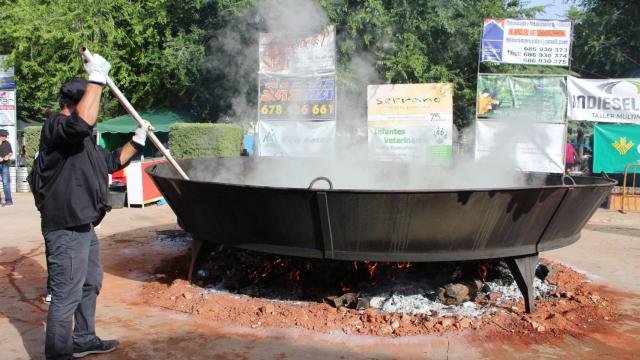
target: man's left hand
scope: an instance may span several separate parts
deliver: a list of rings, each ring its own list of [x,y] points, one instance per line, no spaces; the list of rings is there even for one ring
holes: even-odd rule
[[[94,83],[102,85],[106,84],[111,65],[108,61],[98,54],[93,54],[92,59],[84,63],[84,67],[89,76],[88,77],[88,81]]]

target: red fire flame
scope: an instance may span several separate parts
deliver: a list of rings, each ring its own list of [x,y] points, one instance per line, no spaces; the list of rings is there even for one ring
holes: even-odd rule
[[[371,262],[366,260],[362,262],[363,267],[368,273],[371,280],[375,275],[377,270],[381,268],[391,267],[391,268],[399,270],[409,269],[409,268],[413,267],[413,263],[409,262],[392,263],[388,262]],[[354,271],[358,271],[360,267],[358,260],[352,263],[352,267]]]
[[[394,263],[392,266],[393,268],[398,269],[407,269],[412,267],[414,265],[410,262],[405,262],[407,263]]]
[[[262,264],[259,268],[248,270],[248,278],[255,283],[257,283],[268,278],[273,274],[275,275],[280,274],[286,276],[290,282],[298,282],[302,280],[304,274],[312,270],[313,266],[312,261],[306,261],[298,263],[287,259],[278,258],[274,261]],[[377,275],[384,273],[393,281],[396,277],[396,271],[384,271],[384,269],[391,269],[403,271],[413,267],[413,263],[409,262],[401,262],[397,263],[368,261],[355,261],[351,264],[354,271],[365,271],[373,286],[375,284],[374,279]],[[352,291],[354,287],[351,283],[340,283],[339,288],[344,292]]]
[[[487,281],[488,275],[488,271],[489,267],[487,263],[483,262],[479,262],[481,263],[478,263],[478,272],[482,281],[485,282]]]
[[[373,278],[374,275],[378,264],[377,262],[370,262],[365,260],[363,262],[366,267],[369,274],[369,278]]]
[[[293,268],[289,274],[289,279],[292,281],[300,281],[300,270],[296,268]]]

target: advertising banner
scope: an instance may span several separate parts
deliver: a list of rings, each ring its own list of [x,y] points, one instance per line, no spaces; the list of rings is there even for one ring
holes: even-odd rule
[[[566,84],[563,76],[548,76],[502,75],[480,74],[478,78],[477,119],[510,120],[520,120],[532,122],[564,123],[567,104],[566,95]]]
[[[256,153],[261,156],[332,156],[336,129],[336,43],[335,27],[329,26],[319,34],[303,38],[295,38],[285,32],[261,33],[259,43],[259,120],[256,129]]]
[[[336,83],[334,74],[310,78],[306,77],[289,77],[260,75],[259,100],[259,120],[336,120]]]
[[[0,90],[0,125],[16,125],[16,95],[15,91],[11,90]]]
[[[494,163],[501,163],[516,167],[522,171],[564,173],[565,134],[566,130],[566,124],[509,122],[499,121],[476,121],[476,159],[488,158]]]
[[[594,127],[594,149],[593,172],[598,173],[602,171],[609,173],[623,173],[627,165],[640,163],[640,125],[624,124],[596,124]]]
[[[481,60],[504,63],[535,65],[568,66],[570,58],[571,38],[571,21],[563,21],[530,20],[520,19],[484,19],[482,42]]]
[[[453,113],[453,86],[449,83],[440,83],[436,84],[415,84],[371,85],[367,87],[368,123],[368,150],[370,159],[390,161],[407,161],[431,164],[443,164],[449,161],[452,151]]]
[[[452,92],[453,86],[449,83],[434,83],[430,84],[406,84],[368,85],[367,90],[367,98],[368,122],[387,121],[423,121],[452,122],[453,100]]]
[[[336,127],[335,121],[320,121],[316,122],[308,121],[258,121],[258,137],[256,141],[257,154],[260,156],[286,156],[309,157],[322,157],[333,156],[334,150],[334,142]]]
[[[640,79],[582,79],[568,76],[568,105],[567,116],[569,120],[624,123],[640,123]]]
[[[320,34],[300,39],[291,38],[290,34],[282,32],[261,33],[259,41],[259,72],[263,74],[304,76],[305,75],[331,74],[335,73],[336,63],[336,55],[335,30],[334,26],[329,26]]]
[[[7,55],[0,55],[0,90],[15,89],[16,87],[14,76],[14,68],[4,68],[3,65],[7,58]]]

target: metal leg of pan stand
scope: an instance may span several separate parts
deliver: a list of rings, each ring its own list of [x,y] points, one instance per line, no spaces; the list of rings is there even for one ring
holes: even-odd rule
[[[538,254],[536,254],[518,257],[507,258],[506,261],[509,268],[524,298],[525,306],[526,313],[534,313],[534,288],[533,284],[535,276],[535,272],[538,262]]]
[[[204,241],[200,238],[194,237],[192,241],[191,252],[191,259],[188,271],[188,278],[189,282],[193,282],[194,277],[196,269],[198,264],[201,264],[206,261],[209,255],[214,251],[215,247],[211,242]]]

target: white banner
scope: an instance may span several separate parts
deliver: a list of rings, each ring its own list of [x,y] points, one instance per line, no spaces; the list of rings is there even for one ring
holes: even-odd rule
[[[368,142],[368,157],[373,160],[413,162],[432,164],[446,164],[452,153],[452,123],[441,124],[436,122],[425,122],[420,124],[397,124],[392,126],[378,127],[369,127]]]
[[[501,163],[505,166],[514,166],[523,171],[558,173],[564,173],[565,134],[566,130],[565,124],[520,122],[516,121],[500,121],[491,120],[487,121],[476,121],[476,160],[488,159],[495,163]]]
[[[555,21],[512,19],[484,19],[482,43],[482,61],[491,61],[504,63],[538,65],[565,66],[569,65],[571,43],[571,21]]]
[[[335,73],[336,63],[336,44],[335,27],[329,26],[325,31],[315,36],[299,39],[291,38],[289,34],[280,32],[266,33],[261,33],[259,43],[259,70],[260,74],[277,75],[312,76]]]
[[[368,97],[367,103],[368,133],[368,153],[370,159],[388,161],[400,161],[426,163],[435,165],[448,163],[452,153],[453,109],[452,83],[433,83],[424,84],[369,85],[367,89]]]
[[[307,157],[329,157],[334,155],[334,143],[336,128],[336,121],[331,121],[259,121],[257,125],[256,153],[260,156],[284,156]]]
[[[16,94],[14,90],[0,90],[0,125],[16,125]]]
[[[571,120],[622,123],[640,123],[640,79],[582,79],[569,76],[567,81],[568,91],[568,100],[567,119]]]

